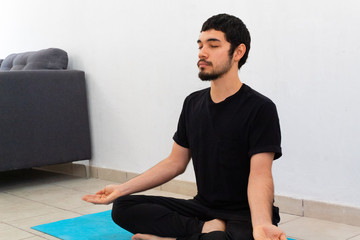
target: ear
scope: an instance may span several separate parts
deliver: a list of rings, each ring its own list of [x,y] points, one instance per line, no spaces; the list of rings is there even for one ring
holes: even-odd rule
[[[234,57],[234,60],[238,62],[244,55],[246,51],[246,48],[245,44],[241,43],[243,44],[241,44],[235,49],[233,57]]]

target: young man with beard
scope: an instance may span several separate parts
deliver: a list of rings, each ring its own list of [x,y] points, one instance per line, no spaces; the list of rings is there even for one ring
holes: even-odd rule
[[[185,99],[174,140],[172,151],[168,157],[141,175],[123,184],[107,186],[96,194],[84,196],[83,200],[97,204],[108,204],[113,202],[112,216],[115,223],[135,234],[132,239],[148,240],[173,239],[206,240],[228,239],[285,240],[285,234],[276,226],[279,221],[278,208],[273,206],[274,192],[273,180],[271,170],[273,160],[281,156],[279,121],[275,105],[272,101],[241,82],[238,75],[238,70],[246,61],[250,48],[250,35],[246,27],[240,19],[226,14],[222,14],[211,17],[204,23],[198,40],[199,52],[199,79],[211,81],[211,87],[191,94]],[[189,162],[192,157],[196,178],[198,193],[193,199],[187,200],[155,196],[131,195],[163,184],[184,172]]]

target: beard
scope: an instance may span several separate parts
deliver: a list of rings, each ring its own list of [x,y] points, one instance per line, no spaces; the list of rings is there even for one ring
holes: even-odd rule
[[[223,64],[220,66],[214,69],[214,68],[209,72],[205,72],[205,68],[201,68],[199,73],[198,76],[202,81],[210,81],[215,80],[219,78],[225,74],[230,70],[232,65],[231,58],[229,57],[228,61]],[[208,66],[212,67],[213,65],[212,63],[202,59],[200,59],[198,63],[199,65],[199,62],[205,62]]]

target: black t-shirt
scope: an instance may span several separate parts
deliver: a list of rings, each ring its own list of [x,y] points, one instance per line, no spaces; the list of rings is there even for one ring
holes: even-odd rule
[[[247,194],[247,188],[250,169],[250,159],[253,154],[265,152],[275,152],[275,160],[282,155],[280,146],[281,138],[279,121],[275,104],[271,100],[252,89],[244,83],[238,92],[219,103],[213,103],[210,94],[210,87],[190,94],[185,100],[178,124],[178,128],[173,138],[177,144],[190,149],[192,157],[198,190],[198,194],[194,198],[203,204],[213,209],[233,211],[244,211],[249,209]]]

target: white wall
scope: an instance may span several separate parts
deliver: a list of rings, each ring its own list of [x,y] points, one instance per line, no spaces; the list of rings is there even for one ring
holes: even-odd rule
[[[1,35],[0,54],[2,58],[11,53],[54,47],[62,48],[68,52],[70,59],[69,68],[85,70],[88,82],[94,155],[92,165],[134,172],[142,172],[168,155],[172,144],[172,136],[175,130],[183,99],[191,92],[209,86],[197,79],[197,39],[201,25],[209,16],[222,12],[233,14],[243,19],[252,34],[252,47],[248,61],[241,71],[240,77],[244,82],[273,99],[277,105],[281,120],[284,156],[274,164],[276,192],[283,195],[344,204],[360,207],[360,157],[358,144],[360,143],[359,83],[360,34],[358,30],[360,24],[359,1],[300,0],[294,1],[218,1],[210,0],[152,1],[140,0],[134,1],[96,0],[78,1],[15,0],[0,3],[0,31]],[[193,173],[190,169],[179,179],[194,180]]]

